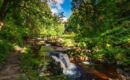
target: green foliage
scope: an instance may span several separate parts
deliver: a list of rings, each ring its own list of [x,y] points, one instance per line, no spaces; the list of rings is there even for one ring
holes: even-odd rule
[[[47,35],[52,36],[50,35],[55,36],[53,35],[57,36],[61,36],[64,32],[64,25],[60,22],[59,21],[59,20],[54,21],[56,20],[52,18],[51,22],[53,22],[49,25],[45,25],[47,26],[42,29],[41,30],[41,34]]]
[[[15,43],[21,45],[22,45],[23,41],[23,37],[25,36],[26,32],[26,30],[22,28],[17,27],[19,26],[11,25],[7,25],[3,26],[3,27],[0,33],[0,37],[9,41],[10,42]]]
[[[72,31],[76,33],[75,42],[76,42],[82,45],[78,45],[79,47],[83,47],[84,44],[84,48],[87,48],[92,51],[91,52],[90,55],[92,59],[97,60],[101,60],[110,62],[115,63],[113,62],[119,61],[123,64],[122,65],[128,66],[130,64],[129,61],[130,61],[129,57],[130,57],[129,51],[129,47],[130,39],[129,41],[130,34],[129,36],[130,31],[129,24],[129,13],[128,8],[125,7],[126,6],[128,7],[129,5],[128,6],[129,1],[127,0],[88,0],[90,1],[82,0],[72,0],[73,12],[69,19],[69,23],[68,23],[66,28],[70,29],[67,31],[71,32],[73,32]]]
[[[63,75],[58,75],[56,76],[50,76],[49,79],[54,80],[70,80],[68,78]]]
[[[40,60],[35,58],[32,54],[27,53],[25,54],[20,54],[19,57],[21,61],[21,68],[22,72],[26,72],[25,73],[28,77],[29,79],[34,80],[41,80],[44,78],[39,77],[39,74],[38,69],[40,65]]]
[[[46,57],[47,57],[45,52],[41,52],[37,54],[31,54],[36,50],[31,50],[28,40],[30,40],[35,37],[32,36],[36,35],[35,38],[39,38],[39,34],[50,35],[57,35],[59,36],[63,34],[64,30],[64,26],[61,21],[61,17],[64,15],[52,15],[51,10],[48,4],[48,1],[46,0],[40,1],[42,0],[0,0],[0,69],[5,60],[8,56],[12,49],[12,44],[14,45],[23,46],[27,46],[23,51],[22,50],[23,54],[20,54],[19,57],[21,61],[21,69],[23,73],[24,71],[26,75],[22,75],[18,78],[24,80],[43,80],[43,78],[39,77],[40,72],[39,74],[38,68],[43,64],[45,66],[42,68],[46,68],[48,62]],[[1,25],[2,22],[5,25]],[[36,58],[36,55],[38,55],[38,58]],[[43,49],[42,47],[40,51]],[[38,51],[37,49],[36,51]],[[46,51],[46,48],[45,49]]]
[[[3,0],[1,0],[0,3],[0,9],[3,2]]]
[[[47,78],[46,73],[40,72],[43,71],[48,70],[47,68],[51,66],[48,66],[49,62],[50,62],[50,58],[48,54],[49,53],[44,52],[48,50],[53,50],[52,48],[46,47],[42,46],[44,47],[41,47],[39,54],[38,52],[38,57],[36,58],[32,53],[28,53],[20,54],[19,56],[21,63],[21,71],[25,73],[25,74],[20,75],[18,78],[20,80],[29,80],[27,79],[36,80],[46,80],[50,79],[57,80],[62,80],[60,79],[65,80],[69,80],[63,75],[58,75],[54,76],[52,75],[48,77]],[[40,77],[39,75],[46,76],[44,77]]]
[[[11,44],[7,41],[5,40],[1,40],[0,38],[0,70],[5,61],[8,57],[9,53],[11,52],[13,48]]]
[[[44,65],[42,67],[42,71],[47,70],[47,67],[49,66],[47,66],[50,60],[49,54],[45,51],[52,50],[54,50],[52,48],[44,46],[42,46],[39,53],[39,58],[42,63],[40,64]]]
[[[37,38],[39,35],[39,34],[50,35],[61,35],[64,31],[64,27],[61,22],[61,21],[57,15],[52,15],[51,11],[47,2],[48,1],[34,0],[0,0],[0,40],[2,39],[3,41],[3,39],[8,43],[2,42],[2,44],[1,44],[3,51],[6,49],[6,45],[7,46],[7,50],[5,52],[5,58],[7,53],[11,50],[8,50],[8,46],[5,44],[9,43],[21,46],[25,45],[29,45],[24,43],[29,39],[33,38],[33,35],[36,35]],[[1,23],[5,24],[1,26]],[[4,56],[4,53],[0,55]],[[3,48],[4,46],[4,50]],[[1,61],[3,61],[2,59]]]
[[[27,76],[25,74],[21,74],[21,75],[17,77],[17,80],[28,80]]]
[[[70,47],[75,46],[75,39],[74,41],[75,34],[73,33],[66,33],[66,35],[65,33],[59,41],[59,43],[64,44],[62,45],[66,46]]]

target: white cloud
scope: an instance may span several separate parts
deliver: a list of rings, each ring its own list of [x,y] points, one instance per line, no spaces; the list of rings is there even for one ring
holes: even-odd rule
[[[63,11],[63,9],[61,5],[62,4],[63,4],[65,0],[48,0],[48,4],[51,10],[52,14],[58,14],[58,13]]]
[[[56,5],[59,10],[62,10],[61,4],[65,3],[64,2],[64,0],[54,0],[56,1]]]
[[[61,18],[63,19],[63,22],[67,22],[67,18],[65,17]]]
[[[64,1],[65,0],[55,0],[58,4],[62,4]]]
[[[51,8],[52,15],[53,14],[57,14],[58,12],[59,11],[55,8]]]
[[[63,10],[61,6],[58,4],[56,4],[56,5],[59,10]]]
[[[48,3],[51,8],[54,7],[55,7],[59,10],[62,10],[61,4],[65,3],[64,2],[64,0],[49,0]]]

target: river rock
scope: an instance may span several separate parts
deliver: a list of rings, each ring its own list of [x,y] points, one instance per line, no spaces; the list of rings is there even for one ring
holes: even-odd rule
[[[117,73],[121,76],[122,80],[130,80],[130,72],[127,72],[119,68],[117,68]]]

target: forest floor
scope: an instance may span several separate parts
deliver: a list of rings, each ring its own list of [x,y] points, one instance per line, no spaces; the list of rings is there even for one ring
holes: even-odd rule
[[[0,73],[0,80],[17,80],[18,76],[21,74],[20,69],[20,61],[18,57],[18,55],[20,52],[21,50],[22,52],[23,48],[18,48],[18,49],[13,51],[9,56],[5,64],[1,70]]]

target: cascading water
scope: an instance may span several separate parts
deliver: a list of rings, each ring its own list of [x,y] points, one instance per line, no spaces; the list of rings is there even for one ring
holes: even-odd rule
[[[50,51],[48,51],[46,52],[50,53],[51,56],[57,63],[58,61],[63,69],[63,74],[70,78],[70,79],[77,78],[78,79],[81,75],[81,73],[76,65],[70,62],[68,55],[60,52]]]
[[[50,57],[52,57],[53,60],[56,60],[54,61],[60,63],[60,65],[63,70],[63,74],[69,78],[71,79],[69,80],[73,79],[77,79],[76,80],[80,78],[82,73],[81,72],[78,67],[79,66],[74,65],[76,64],[71,63],[67,54],[60,52],[59,52],[48,50],[47,52],[49,53]],[[50,45],[44,44],[46,45],[42,45],[42,46],[51,47]]]

